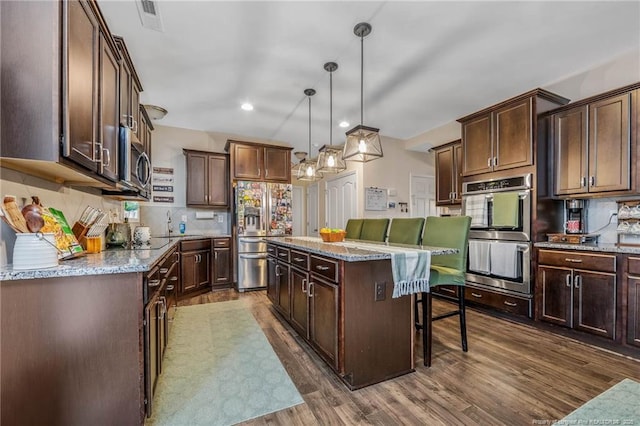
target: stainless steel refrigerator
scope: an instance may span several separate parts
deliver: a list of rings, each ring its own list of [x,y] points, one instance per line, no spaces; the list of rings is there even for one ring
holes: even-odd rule
[[[233,231],[237,239],[236,249],[236,256],[237,274],[235,278],[238,290],[242,291],[266,288],[267,280],[267,255],[265,238],[276,236],[292,235],[292,223],[291,200],[292,188],[291,184],[284,184],[244,181],[235,181],[234,186],[235,217]]]

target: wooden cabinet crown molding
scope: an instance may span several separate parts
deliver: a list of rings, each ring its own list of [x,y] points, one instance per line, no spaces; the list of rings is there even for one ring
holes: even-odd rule
[[[555,105],[565,105],[571,101],[569,99],[540,88],[537,88],[530,91],[506,100],[463,117],[456,120],[459,122],[465,122],[494,111],[515,102],[521,101],[531,97],[536,98],[540,101],[545,101]],[[543,105],[537,105],[536,109],[537,113],[546,112],[547,108]]]
[[[131,73],[131,76],[139,91],[143,91],[142,85],[128,50],[125,41],[121,36],[113,35],[113,41],[117,47],[117,50],[120,52],[122,59],[127,65]]]
[[[575,108],[580,106],[584,106],[605,99],[631,92],[635,90],[640,89],[640,82],[618,88],[605,92],[586,98],[575,101],[554,109],[544,112],[543,116],[549,116]]]
[[[293,147],[282,145],[270,144],[259,142],[253,142],[228,139],[226,143],[224,148],[225,152],[230,152],[230,148],[231,144],[238,144],[252,146],[267,148],[272,148],[285,149],[291,151]]]

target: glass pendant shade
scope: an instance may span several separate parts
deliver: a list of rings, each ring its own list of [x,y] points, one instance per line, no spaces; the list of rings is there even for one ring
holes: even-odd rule
[[[378,129],[361,125],[360,124],[346,133],[347,137],[344,147],[343,154],[343,159],[351,161],[366,162],[383,157],[382,147],[380,137],[378,133]]]
[[[322,173],[318,172],[317,169],[316,159],[306,159],[299,163],[299,167],[297,175],[297,179],[303,181],[316,181],[322,179]]]
[[[325,145],[319,149],[319,155],[317,165],[317,171],[324,173],[338,173],[346,170],[346,164],[343,158],[343,147],[341,146]]]

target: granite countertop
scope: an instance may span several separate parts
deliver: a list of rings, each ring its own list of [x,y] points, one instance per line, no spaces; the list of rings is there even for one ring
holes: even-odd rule
[[[168,238],[156,237],[152,240],[164,240],[162,246],[158,245],[158,248],[128,250],[122,249],[108,249],[96,254],[87,254],[77,258],[59,261],[58,266],[50,268],[26,270],[13,270],[12,265],[0,267],[0,281],[4,281],[60,277],[127,273],[146,272],[171,249],[182,240],[187,240],[207,238],[217,238],[232,237],[228,235],[218,235],[192,234],[194,235],[175,236]]]
[[[621,254],[640,254],[640,246],[618,246],[615,244],[606,243],[596,244],[573,244],[550,242],[538,242],[533,245],[538,248],[542,248],[559,249],[580,251],[603,252]]]
[[[348,240],[341,242],[324,243],[321,238],[313,237],[270,237],[268,242],[296,249],[302,249],[309,252],[351,262],[386,259],[390,259],[393,252],[404,251],[430,251],[432,255],[452,254],[458,251],[455,249],[438,247],[420,246],[414,246],[354,240]]]

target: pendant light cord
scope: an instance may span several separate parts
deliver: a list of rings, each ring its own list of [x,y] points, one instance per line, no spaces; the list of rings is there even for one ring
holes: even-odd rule
[[[311,96],[308,96],[309,104],[309,155],[310,159],[312,157],[311,152]]]
[[[331,70],[330,75],[330,136],[329,145],[332,146],[332,120],[332,76],[333,72]]]
[[[364,56],[363,49],[364,35],[360,35],[361,41],[361,119],[360,124],[363,125],[363,73],[363,66]]]

